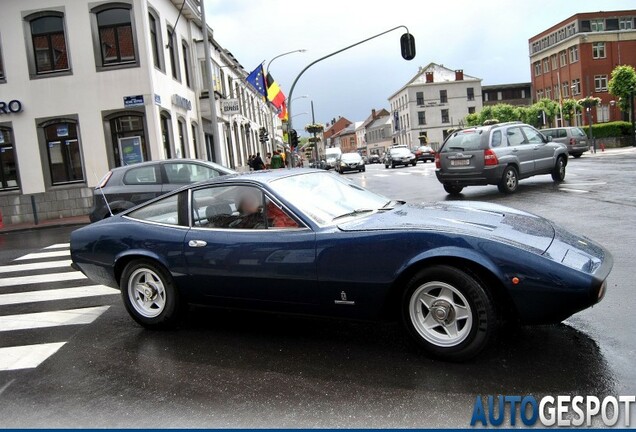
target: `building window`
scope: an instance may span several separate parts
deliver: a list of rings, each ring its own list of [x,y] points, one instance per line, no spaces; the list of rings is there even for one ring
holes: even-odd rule
[[[543,73],[548,73],[550,69],[549,68],[549,61],[547,58],[543,60]]]
[[[571,87],[572,91],[572,95],[579,95],[581,92],[581,86],[580,79],[573,79],[572,82]]]
[[[59,12],[40,12],[26,18],[29,22],[35,70],[34,71],[37,75],[69,70],[69,62],[66,42],[64,22],[64,15]]]
[[[604,42],[596,42],[592,44],[592,50],[593,58],[596,59],[601,59],[606,57],[605,44]]]
[[[417,116],[418,114],[418,125],[426,125],[426,120],[425,111],[418,111]]]
[[[440,93],[440,103],[448,103],[447,90],[440,90],[439,95]]]
[[[566,27],[566,32],[568,37],[574,35],[576,32],[575,24],[571,24]]]
[[[552,99],[552,89],[549,87],[545,89],[545,97],[548,99]]]
[[[172,158],[172,152],[171,125],[171,121],[170,117],[166,112],[162,112],[160,117],[160,121],[162,140],[165,158],[168,159]]]
[[[474,88],[470,87],[468,88],[467,89],[467,100],[470,101],[474,101],[475,99]]]
[[[172,77],[177,80],[180,80],[180,73],[179,68],[177,47],[175,45],[175,34],[172,28],[168,27],[167,30],[168,47],[169,55],[168,55],[170,63]]]
[[[608,89],[608,76],[606,75],[595,75],[594,77],[595,89],[596,92],[606,92]]]
[[[567,55],[565,50],[560,52],[560,66],[563,67],[567,65]]]
[[[9,128],[0,128],[0,191],[19,189],[18,176],[18,170],[15,155],[12,130]]]
[[[578,61],[579,59],[578,46],[574,46],[569,48],[569,51],[570,63],[574,63]]]
[[[161,36],[160,25],[159,19],[158,19],[156,14],[151,10],[148,15],[149,21],[150,34],[151,42],[151,48],[153,56],[153,62],[155,67],[163,71],[163,45]]]
[[[442,109],[441,112],[441,122],[444,123],[450,123],[449,116],[449,110],[447,109]]]
[[[535,62],[534,64],[534,68],[535,76],[537,76],[541,75],[541,66],[540,62]]]
[[[474,114],[476,112],[476,108],[474,107],[468,107],[468,113],[470,114]]]
[[[536,94],[537,98],[537,100],[539,100],[543,99],[543,90],[538,90]]]
[[[620,18],[619,21],[619,29],[622,30],[631,30],[633,27],[633,20],[630,16],[630,18]]]
[[[182,51],[184,67],[185,77],[187,87],[191,87],[191,73],[189,49],[188,44],[184,41],[182,41]]]
[[[83,166],[81,150],[77,133],[77,127],[75,123],[67,122],[52,123],[44,128],[44,132],[49,166],[52,184],[57,185],[80,182],[84,182]]]
[[[97,26],[101,53],[101,63],[104,66],[132,63],[136,62],[135,47],[130,9],[117,6],[102,10],[96,13]]]
[[[110,127],[112,138],[112,146],[115,166],[119,166],[123,165],[122,160],[122,156],[120,153],[120,143],[122,139],[131,138],[138,138],[141,149],[142,160],[146,161],[150,160],[146,142],[144,126],[144,118],[142,114],[136,114],[128,113],[118,115],[112,119],[110,116]]]
[[[198,137],[198,128],[196,124],[192,122],[191,127],[192,139],[194,151],[194,157],[195,159],[199,159]]]
[[[569,97],[569,86],[567,81],[565,81],[562,85],[562,93],[563,97]]]
[[[604,21],[605,20],[601,19],[590,20],[590,27],[592,32],[600,32],[604,31]]]
[[[552,55],[551,58],[551,62],[552,70],[556,70],[558,68],[557,59],[557,55]]]
[[[182,158],[186,157],[186,138],[185,123],[183,119],[179,118],[177,121],[178,129],[178,137],[179,147],[177,148],[176,155],[177,158]]]
[[[424,97],[423,92],[417,92],[416,95],[416,101],[417,105],[424,105]]]
[[[6,82],[6,78],[5,73],[3,60],[2,53],[2,48],[0,44],[0,83]]]

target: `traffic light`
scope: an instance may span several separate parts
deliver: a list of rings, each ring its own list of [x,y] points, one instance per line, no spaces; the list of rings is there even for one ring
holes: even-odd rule
[[[268,141],[269,139],[268,133],[266,129],[267,128],[262,127],[259,131],[259,141],[262,143],[264,143]]]
[[[298,146],[298,135],[296,130],[294,129],[293,129],[289,131],[289,141],[290,147],[292,147],[293,148]]]
[[[405,33],[400,37],[401,53],[402,57],[406,60],[411,60],[415,57],[416,53],[415,40],[413,36],[409,33]]]

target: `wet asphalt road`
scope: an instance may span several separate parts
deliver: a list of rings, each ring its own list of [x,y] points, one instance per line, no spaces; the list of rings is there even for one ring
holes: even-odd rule
[[[0,372],[0,419],[5,427],[468,427],[476,395],[507,394],[557,395],[561,394],[620,395],[636,393],[634,312],[636,301],[632,271],[636,262],[636,152],[630,150],[618,154],[587,156],[569,163],[566,183],[557,186],[546,176],[522,181],[515,196],[502,196],[495,187],[467,188],[462,198],[496,202],[534,212],[604,244],[616,258],[606,297],[599,305],[573,316],[561,325],[527,328],[503,334],[489,351],[467,364],[448,364],[423,357],[413,346],[397,324],[353,322],[201,309],[192,312],[180,330],[171,332],[148,332],[137,326],[128,317],[117,294],[11,305],[0,304],[0,321],[3,316],[64,309],[110,306],[91,323],[30,330],[0,331],[0,347],[66,341],[60,349],[35,368]],[[392,198],[416,202],[448,199],[435,178],[432,163],[392,170],[374,164],[364,174],[347,174],[347,178]],[[68,242],[69,227],[0,235],[0,265],[49,262],[65,258],[35,258],[13,261],[30,253],[42,253],[44,247]],[[88,283],[80,281],[53,282],[0,287],[0,294],[83,286]],[[50,271],[36,268],[31,274],[44,274]]]

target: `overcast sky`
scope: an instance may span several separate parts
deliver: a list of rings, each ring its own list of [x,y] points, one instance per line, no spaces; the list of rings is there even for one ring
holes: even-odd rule
[[[339,115],[354,121],[366,119],[372,108],[388,107],[387,98],[417,73],[418,67],[435,62],[483,79],[482,85],[530,81],[527,39],[577,12],[630,9],[636,5],[633,0],[572,1],[546,0],[507,1],[503,0],[448,0],[442,1],[408,0],[375,1],[367,0],[204,0],[209,24],[219,42],[233,53],[246,70],[251,71],[261,62],[286,51],[303,48],[308,52],[287,56],[273,61],[270,71],[287,95],[296,75],[310,62],[333,51],[395,26],[406,25],[417,41],[417,56],[412,62],[401,59],[399,44],[399,30],[337,55],[314,66],[305,73],[294,90],[294,96],[309,95],[314,101],[317,121],[323,123]],[[293,102],[294,114],[310,111],[309,99],[298,99]],[[309,115],[294,117],[295,129],[311,121]]]

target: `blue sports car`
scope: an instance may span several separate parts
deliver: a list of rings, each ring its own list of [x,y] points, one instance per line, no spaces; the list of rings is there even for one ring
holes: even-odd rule
[[[137,323],[152,329],[174,326],[189,304],[365,319],[372,318],[400,318],[413,338],[432,356],[449,360],[465,360],[478,354],[490,342],[500,323],[512,320],[525,324],[556,323],[600,301],[605,292],[606,280],[612,267],[612,256],[596,242],[569,232],[540,217],[507,207],[477,202],[450,202],[415,205],[383,197],[325,171],[296,169],[227,176],[187,186],[115,216],[74,231],[71,237],[72,263],[94,282],[120,288],[126,309]]]

